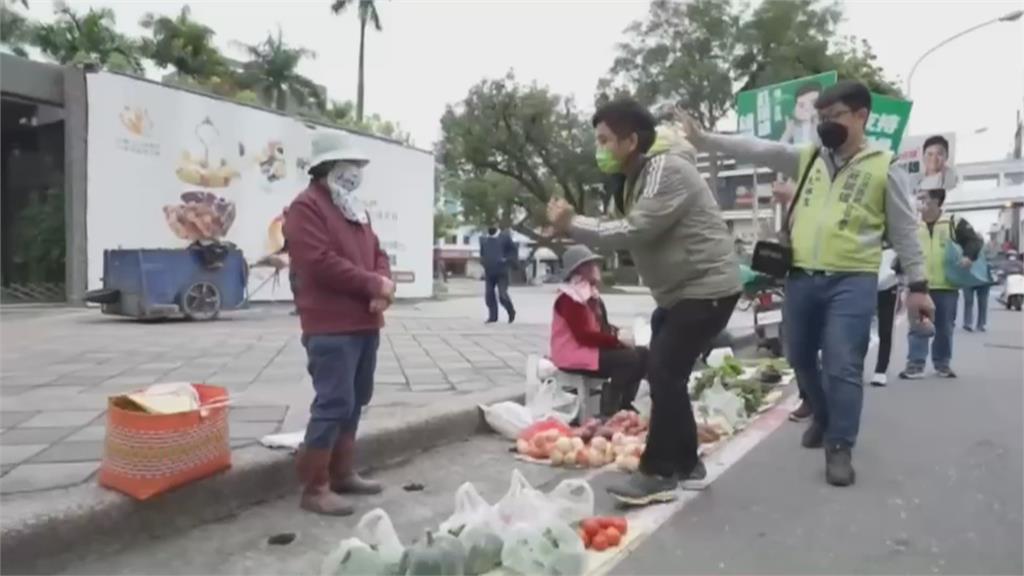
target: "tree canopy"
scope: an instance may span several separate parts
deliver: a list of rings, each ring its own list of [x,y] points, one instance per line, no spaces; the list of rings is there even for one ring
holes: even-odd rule
[[[148,13],[140,20],[140,25],[151,32],[151,37],[142,39],[141,52],[158,66],[173,68],[178,74],[199,80],[223,76],[229,72],[223,56],[213,43],[214,30],[192,19],[189,6],[185,5],[175,18]]]
[[[316,57],[315,52],[302,47],[291,46],[285,43],[280,27],[276,35],[269,33],[263,41],[255,44],[236,43],[248,56],[238,80],[240,85],[255,92],[278,110],[287,110],[289,97],[299,106],[311,106],[318,110],[323,109],[326,105],[325,96],[314,82],[297,71],[298,66],[303,59]]]
[[[107,8],[97,9],[91,8],[82,16],[67,5],[58,4],[55,10],[56,16],[54,22],[36,25],[33,42],[41,51],[62,64],[84,65],[91,64],[117,71],[138,74],[143,72],[142,62],[139,56],[138,42],[116,31],[116,18],[113,11]]]

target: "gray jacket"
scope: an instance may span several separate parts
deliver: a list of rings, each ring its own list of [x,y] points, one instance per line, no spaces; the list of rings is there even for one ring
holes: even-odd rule
[[[893,246],[904,266],[905,275],[909,284],[926,280],[923,253],[917,239],[919,217],[912,203],[912,190],[908,174],[900,167],[891,164],[888,174],[885,199],[885,236]],[[692,142],[700,148],[720,152],[734,157],[737,161],[765,166],[796,180],[800,178],[798,174],[801,148],[751,137],[703,134]],[[820,155],[833,179],[841,166],[826,149]]]
[[[647,159],[640,172],[626,183],[627,190],[635,194],[635,201],[623,219],[605,220],[578,216],[573,219],[569,235],[578,242],[599,247],[615,249],[629,249],[640,274],[660,308],[670,308],[682,299],[714,299],[738,294],[741,290],[740,272],[734,249],[734,241],[726,225],[715,197],[696,168],[694,153],[676,147],[667,152],[656,154]]]

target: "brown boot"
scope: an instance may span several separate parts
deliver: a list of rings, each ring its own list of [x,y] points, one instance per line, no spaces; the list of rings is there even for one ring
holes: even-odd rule
[[[332,452],[325,450],[309,449],[302,447],[299,452],[296,464],[303,490],[300,502],[300,507],[305,510],[319,514],[331,516],[347,516],[354,513],[354,509],[345,503],[344,499],[331,491],[329,467]]]
[[[330,461],[330,489],[336,493],[343,494],[373,495],[382,492],[382,486],[378,483],[362,478],[356,471],[354,463],[356,442],[354,434],[341,434],[335,442]]]

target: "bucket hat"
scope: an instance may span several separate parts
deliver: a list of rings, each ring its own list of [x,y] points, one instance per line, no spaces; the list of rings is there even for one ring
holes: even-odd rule
[[[563,261],[564,265],[563,280],[568,280],[571,275],[579,268],[583,265],[588,263],[602,260],[602,257],[593,253],[589,248],[583,245],[572,245],[563,255]]]
[[[326,162],[339,161],[346,161],[364,165],[368,164],[370,160],[363,152],[349,143],[347,138],[337,133],[318,133],[312,139],[312,156],[309,167],[310,173],[318,166]]]

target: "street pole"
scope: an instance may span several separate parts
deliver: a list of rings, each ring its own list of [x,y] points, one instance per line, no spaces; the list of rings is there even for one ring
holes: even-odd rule
[[[913,77],[918,67],[924,59],[945,45],[965,35],[989,25],[1001,22],[1012,22],[1020,19],[1024,14],[1024,10],[1017,10],[1004,15],[976,25],[964,30],[945,39],[934,46],[921,55],[913,65],[907,78],[906,86],[907,100],[911,99],[912,83]]]
[[[754,165],[752,175],[753,190],[752,191],[752,223],[754,234],[754,238],[755,244],[759,239],[759,233],[760,229],[759,224],[759,207],[757,169],[758,169],[757,165]]]

